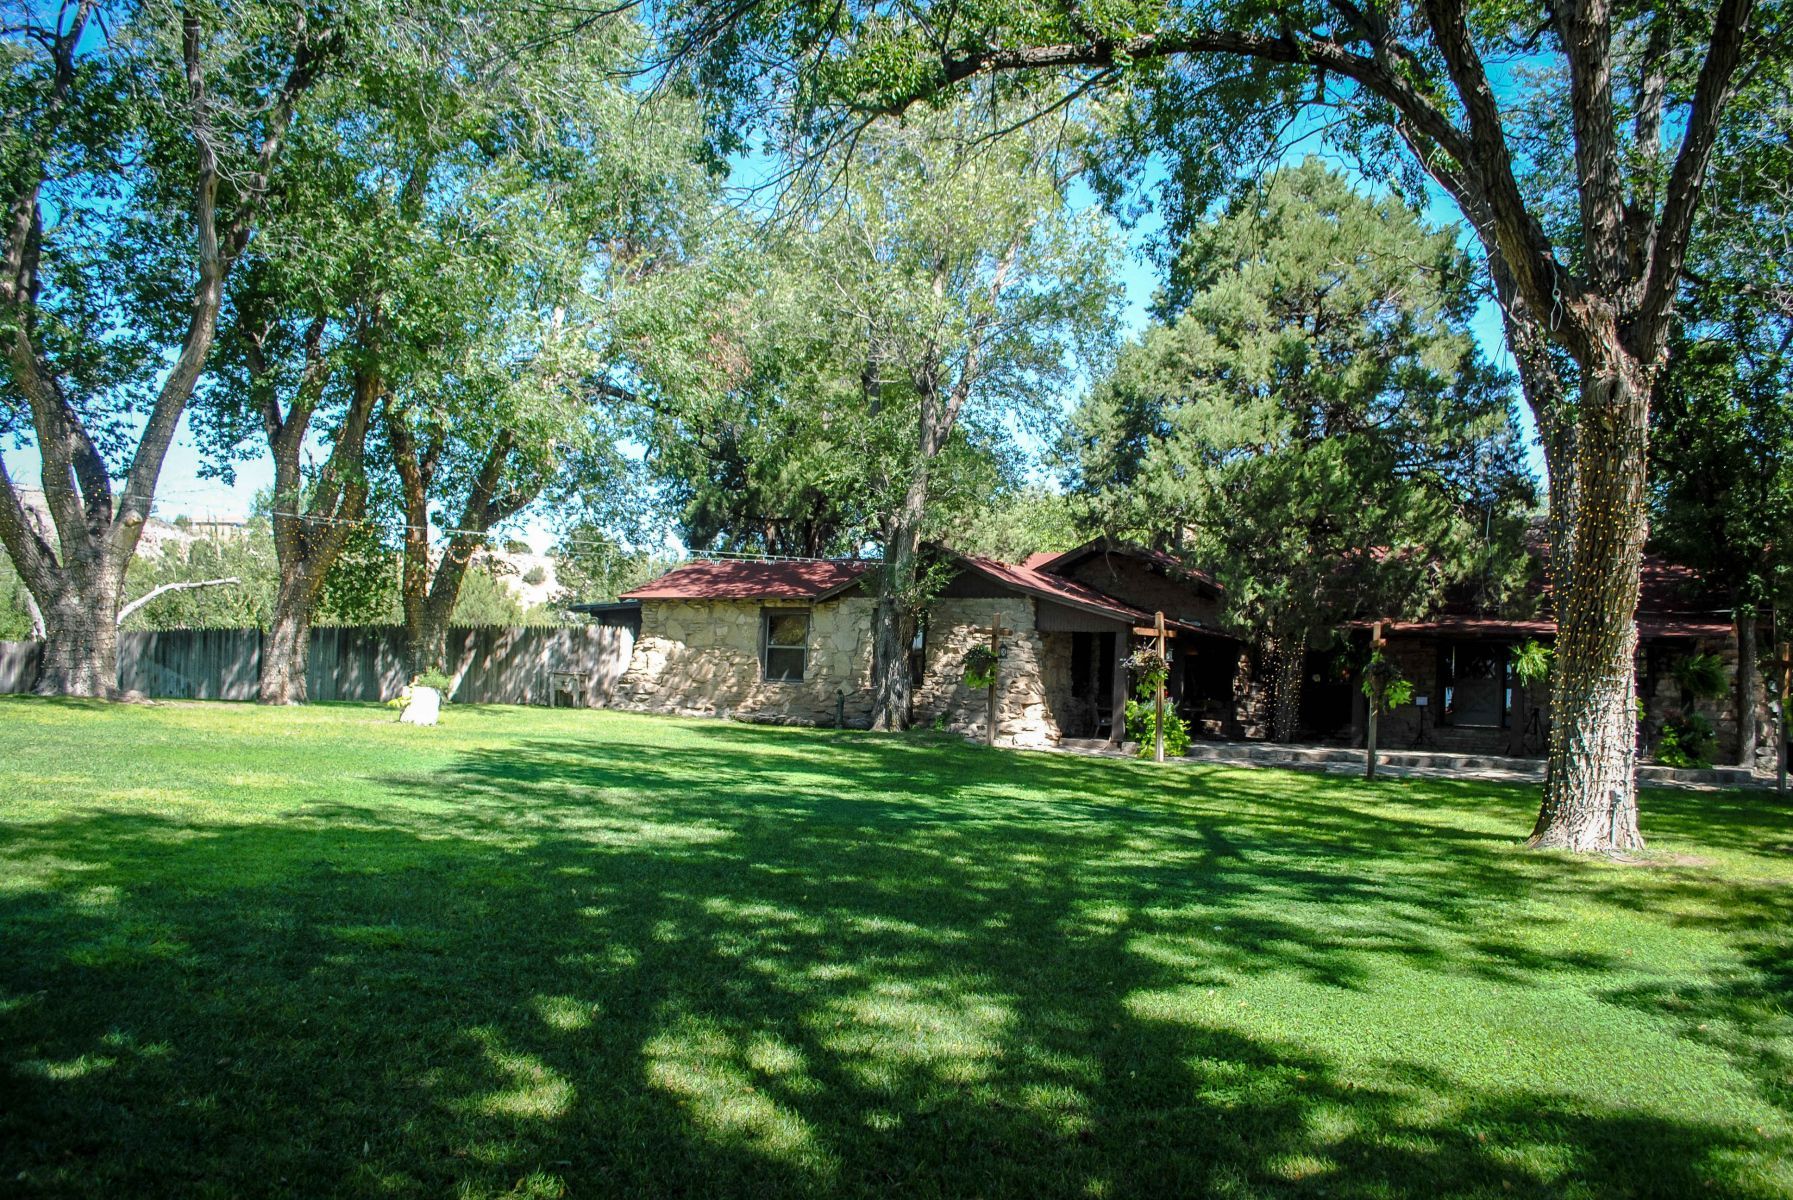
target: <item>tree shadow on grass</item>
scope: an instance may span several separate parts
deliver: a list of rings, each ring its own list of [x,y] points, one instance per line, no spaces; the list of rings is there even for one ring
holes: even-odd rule
[[[446,771],[381,779],[370,803],[317,805],[278,825],[185,827],[148,815],[103,814],[34,827],[4,850],[11,861],[52,862],[53,885],[0,892],[7,943],[0,1048],[11,1071],[0,1115],[0,1177],[27,1194],[315,1194],[1215,1196],[1778,1195],[1759,1134],[1704,1114],[1592,1103],[1556,1089],[1478,1086],[1413,1049],[1340,1057],[1252,1025],[1236,1012],[1267,979],[1358,997],[1386,966],[1492,986],[1559,985],[1613,968],[1597,951],[1550,952],[1499,933],[1492,913],[1552,887],[1622,907],[1665,881],[1518,854],[1497,835],[1310,781],[1271,786],[1254,774],[1193,774],[1172,784],[1140,767],[1027,761],[867,737],[768,742],[727,732],[686,749],[544,740],[464,754]],[[1705,893],[1680,899],[1751,925],[1784,916],[1754,895],[1729,910]],[[1655,1012],[1662,998],[1638,993],[1613,999]]]

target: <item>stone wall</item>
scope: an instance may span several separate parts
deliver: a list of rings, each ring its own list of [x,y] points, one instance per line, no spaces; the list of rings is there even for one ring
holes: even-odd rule
[[[1003,745],[1039,747],[1056,744],[1061,735],[1049,695],[1070,695],[1070,635],[1041,635],[1035,628],[1034,601],[1013,596],[1001,598],[939,598],[929,608],[923,677],[914,694],[915,721],[924,726],[944,717],[944,727],[980,739],[986,735],[987,692],[967,688],[962,681],[963,659],[973,644],[987,644],[991,626],[999,612],[1005,628],[1015,631],[1003,639],[1003,655],[998,675],[997,741]]]
[[[829,600],[808,608],[811,618],[805,679],[799,682],[765,681],[759,660],[762,610],[805,607],[754,601],[643,601],[641,634],[635,642],[629,667],[617,684],[611,708],[695,716],[723,716],[776,723],[834,725],[842,690],[846,723],[854,727],[869,726],[871,709],[870,676],[873,601],[862,596]]]
[[[1704,717],[1713,728],[1717,739],[1712,761],[1720,766],[1736,764],[1739,717],[1736,677],[1738,662],[1738,641],[1735,636],[1666,642],[1647,648],[1639,657],[1639,688],[1645,707],[1645,727],[1650,749],[1663,725],[1689,711]],[[1719,697],[1686,700],[1672,670],[1681,658],[1696,653],[1714,654],[1722,661],[1728,686]],[[1776,731],[1758,669],[1755,712],[1757,747],[1754,769],[1765,772],[1774,769]]]

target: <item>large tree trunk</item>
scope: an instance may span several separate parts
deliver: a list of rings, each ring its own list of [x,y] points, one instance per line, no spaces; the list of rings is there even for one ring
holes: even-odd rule
[[[514,482],[503,488],[513,442],[510,432],[501,433],[488,450],[465,501],[456,530],[432,569],[428,540],[428,496],[443,449],[438,441],[419,448],[400,414],[388,409],[388,430],[402,487],[406,529],[401,578],[401,595],[405,617],[407,670],[413,675],[429,670],[447,671],[447,633],[461,587],[475,551],[484,543],[487,531],[518,512],[535,498],[545,480]]]
[[[291,408],[283,418],[273,395],[263,397],[264,425],[276,470],[272,523],[279,580],[274,613],[262,654],[258,696],[260,704],[301,704],[308,699],[307,673],[310,633],[315,608],[327,575],[347,545],[353,522],[364,516],[368,488],[363,469],[366,434],[375,408],[384,394],[380,375],[369,366],[356,370],[350,403],[329,455],[308,498],[304,493],[300,456],[328,370],[319,350],[324,320],[314,320],[308,339],[308,362]]]
[[[278,590],[269,629],[263,644],[259,679],[258,702],[271,705],[303,704],[309,699],[307,679],[312,618],[318,590],[307,572],[300,572],[296,578],[283,580]]]
[[[886,537],[886,560],[880,575],[880,590],[873,621],[872,704],[871,727],[875,730],[898,731],[910,728],[912,696],[909,656],[915,631],[920,527],[925,507],[929,467],[923,458],[906,492],[902,506]]]
[[[45,624],[45,641],[34,691],[37,695],[113,699],[119,696],[117,654],[118,638],[117,619],[121,587],[116,574],[102,568],[85,581],[59,580],[50,597],[38,596]]]
[[[446,560],[436,573],[434,587],[416,603],[408,597],[405,606],[406,630],[406,660],[409,673],[413,676],[431,670],[449,673],[453,664],[449,663],[447,650],[448,632],[464,569],[454,571]],[[452,571],[454,578],[452,582],[445,581],[444,571]]]
[[[1644,495],[1649,393],[1637,364],[1616,351],[1614,361],[1584,375],[1576,479],[1579,496],[1565,542],[1553,551],[1552,570],[1559,628],[1552,682],[1552,721],[1543,804],[1528,846],[1579,851],[1621,851],[1643,847],[1636,805],[1635,620],[1645,528]]]
[[[1293,742],[1299,727],[1299,714],[1305,662],[1306,637],[1304,632],[1279,634],[1271,644],[1271,740],[1281,743]]]
[[[1754,609],[1738,604],[1734,609],[1738,657],[1736,673],[1737,744],[1736,765],[1753,769],[1757,748],[1756,702],[1758,689],[1757,659],[1758,655],[1756,616]]]

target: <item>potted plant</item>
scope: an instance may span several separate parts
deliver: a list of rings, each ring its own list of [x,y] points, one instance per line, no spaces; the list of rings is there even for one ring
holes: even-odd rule
[[[400,723],[434,726],[438,723],[441,707],[453,685],[453,679],[441,671],[432,669],[419,674],[402,690],[400,696],[390,703],[400,709]]]

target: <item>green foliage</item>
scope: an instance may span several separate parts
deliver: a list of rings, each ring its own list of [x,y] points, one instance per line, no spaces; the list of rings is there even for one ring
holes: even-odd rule
[[[1703,652],[1683,656],[1676,660],[1672,667],[1673,676],[1682,689],[1697,699],[1712,699],[1724,695],[1730,686],[1730,680],[1722,659],[1717,654]]]
[[[544,583],[547,578],[546,568],[538,564],[530,567],[522,576],[523,582],[531,586],[538,586]]]
[[[962,664],[962,679],[965,686],[974,690],[985,690],[994,684],[1000,664],[1000,654],[987,645],[979,644],[970,648],[965,655]]]
[[[1544,644],[1533,638],[1514,648],[1511,657],[1511,668],[1515,680],[1523,686],[1530,686],[1544,682],[1553,668],[1555,655],[1554,647]]]
[[[1192,233],[1178,261],[1173,322],[1151,327],[1074,415],[1072,451],[1079,485],[1107,528],[1149,543],[1172,531],[1187,531],[1182,552],[1215,574],[1227,590],[1227,615],[1236,627],[1261,637],[1292,640],[1365,612],[1421,612],[1453,583],[1492,603],[1512,590],[1526,566],[1520,540],[1533,497],[1511,408],[1510,383],[1482,358],[1466,325],[1475,297],[1469,265],[1450,233],[1428,228],[1396,200],[1363,198],[1343,178],[1312,159],[1238,196],[1225,212]]]
[[[168,592],[135,611],[125,622],[126,629],[223,628],[267,628],[272,617],[278,582],[271,531],[265,517],[255,516],[237,532],[187,539],[163,538],[156,552],[139,552],[127,570],[126,600],[137,598],[162,585],[234,577],[238,584]],[[397,557],[371,528],[351,536],[346,550],[326,575],[314,618],[319,625],[392,624],[398,622]]]
[[[19,641],[29,639],[33,633],[28,600],[28,591],[8,557],[0,554],[0,641]]]
[[[1035,553],[1066,551],[1087,541],[1096,533],[1078,497],[1044,487],[1030,485],[1017,488],[1003,488],[981,505],[974,505],[942,531],[944,541],[955,549],[1007,562],[1021,562]]]
[[[590,603],[609,601],[678,565],[677,559],[626,546],[608,530],[591,523],[574,523],[568,527],[552,550],[555,561],[555,574],[567,603]]]
[[[1657,761],[1667,766],[1681,768],[1709,768],[1717,748],[1716,734],[1711,725],[1704,717],[1696,713],[1685,713],[1665,722],[1656,742],[1654,753]]]
[[[829,159],[834,192],[797,197],[787,219],[768,229],[721,228],[706,255],[709,271],[657,280],[665,303],[642,310],[653,320],[637,339],[656,355],[646,377],[658,399],[646,417],[649,460],[690,546],[814,556],[847,553],[914,535],[909,490],[919,484],[921,536],[951,538],[977,521],[995,497],[1020,486],[1016,429],[1040,429],[1077,373],[1102,353],[1118,289],[1113,277],[1115,238],[1103,223],[1072,212],[1063,139],[1080,137],[1076,128],[994,141],[984,138],[988,109],[967,105],[914,115],[902,125],[876,124],[857,140],[858,157]]]
[[[1378,648],[1371,656],[1364,670],[1361,690],[1379,715],[1411,703],[1414,693],[1414,683],[1404,675],[1396,664]]]
[[[1655,549],[1697,570],[1704,585],[1749,612],[1793,608],[1793,504],[1793,259],[1788,253],[1784,233],[1793,223],[1793,73],[1783,56],[1777,66],[1764,61],[1744,79],[1731,108],[1738,117],[1717,148],[1706,206],[1689,253],[1690,272],[1677,307],[1680,325],[1651,407],[1651,535]]]
[[[523,623],[524,611],[518,600],[494,571],[489,561],[482,559],[471,565],[464,576],[451,619],[451,624],[461,626],[515,626]]]
[[[445,700],[454,685],[453,678],[442,671],[432,669],[420,673],[411,681],[412,686],[431,688],[441,692]]]
[[[1136,757],[1153,758],[1156,752],[1156,704],[1142,700],[1127,700],[1124,725],[1129,739],[1137,742]],[[1191,740],[1187,723],[1167,704],[1164,737],[1166,758],[1185,756]]]

